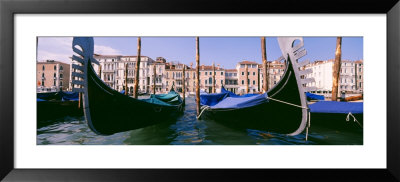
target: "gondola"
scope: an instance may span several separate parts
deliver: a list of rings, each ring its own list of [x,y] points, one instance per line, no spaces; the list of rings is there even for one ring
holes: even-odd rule
[[[73,79],[72,84],[79,86],[72,90],[83,93],[83,104],[86,121],[90,129],[97,134],[108,135],[120,132],[142,128],[159,123],[173,120],[182,113],[183,106],[182,101],[178,93],[172,91],[167,94],[153,95],[148,99],[136,99],[122,94],[106,85],[98,76],[94,70],[91,64],[100,64],[93,57],[93,49],[94,45],[93,38],[89,37],[74,37],[72,49],[77,55],[73,55],[73,59],[80,64],[72,64],[73,71],[72,74]]]
[[[37,126],[38,128],[52,124],[58,121],[58,119],[68,116],[76,117],[77,116],[83,116],[83,109],[78,106],[79,101],[78,100],[78,93],[75,93],[59,91],[60,92],[41,93],[37,93]]]
[[[299,59],[305,55],[306,51],[303,47],[303,39],[294,37],[280,37],[278,40],[283,56],[280,60],[285,60],[287,66],[283,77],[275,86],[266,93],[257,95],[240,97],[241,96],[230,96],[229,93],[208,94],[200,99],[202,104],[201,110],[199,118],[204,119],[213,120],[233,127],[278,132],[283,134],[294,135],[300,134],[307,127],[309,112],[305,92],[316,89],[313,87],[305,87],[305,83],[313,82],[314,78],[304,78],[306,74],[313,72],[308,69],[303,69],[305,65],[310,61],[305,61],[299,62]],[[294,45],[296,40],[300,40],[298,44]],[[209,103],[206,98],[213,100]]]
[[[309,105],[311,115],[310,117],[312,121],[312,125],[316,127],[321,128],[338,131],[357,132],[359,133],[363,131],[363,102],[348,102],[326,101],[320,101]]]

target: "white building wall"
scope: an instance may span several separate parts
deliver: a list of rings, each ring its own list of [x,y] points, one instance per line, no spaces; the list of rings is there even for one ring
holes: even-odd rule
[[[313,86],[317,87],[317,91],[325,91],[332,92],[333,76],[333,70],[334,60],[329,60],[327,61],[322,61],[311,63],[305,67],[313,69],[313,73],[306,75],[307,78],[313,77],[315,80],[315,82],[306,84],[309,86]],[[356,92],[360,89],[355,89],[356,80],[355,77],[355,65],[354,61],[343,60],[341,66],[339,81],[339,92],[343,91],[350,92]],[[357,82],[361,82],[358,79]]]

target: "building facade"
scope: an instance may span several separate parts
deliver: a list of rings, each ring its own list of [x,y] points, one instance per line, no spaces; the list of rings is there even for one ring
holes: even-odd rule
[[[62,91],[67,91],[69,87],[70,75],[70,65],[68,64],[57,61],[51,60],[47,60],[44,62],[37,62],[37,66],[36,70],[37,74],[36,78],[37,86],[37,92]]]
[[[94,66],[96,73],[99,74],[101,79],[110,87],[118,91],[125,90],[125,82],[127,82],[127,90],[129,94],[133,94],[134,84],[136,73],[135,68],[136,66],[137,56],[108,55],[103,55],[95,54],[94,58],[98,60],[101,66]],[[139,76],[139,80],[138,89],[139,93],[150,93],[151,89],[151,78],[154,77],[150,74],[152,73],[151,66],[156,61],[146,56],[140,56]],[[125,70],[127,66],[127,79],[125,79]]]
[[[238,90],[239,94],[253,93],[260,92],[259,87],[260,80],[259,73],[259,64],[255,62],[249,61],[242,61],[237,64],[236,68],[238,72],[238,76],[239,86]],[[245,85],[248,85],[248,93],[246,90],[247,86]],[[247,68],[247,72],[246,74],[246,70]],[[247,78],[246,76],[247,73]]]
[[[225,70],[219,66],[220,65],[215,66],[215,72],[213,73],[213,66],[202,65],[201,64],[199,73],[200,75],[200,89],[208,93],[213,93],[213,74],[216,74],[215,75],[215,92],[218,93],[220,92],[223,85],[225,81]]]
[[[167,92],[174,88],[174,90],[178,92],[182,92],[183,90],[183,67],[185,67],[185,83],[186,93],[194,92],[196,91],[192,91],[195,89],[195,84],[193,84],[193,81],[195,81],[195,75],[192,74],[195,73],[195,70],[191,68],[184,64],[176,63],[167,63],[165,67],[166,77],[166,86],[167,86],[166,90]]]
[[[341,66],[339,80],[339,85],[338,89],[339,93],[355,94],[359,94],[363,92],[363,60],[353,61],[345,60],[341,60]],[[314,86],[318,89],[312,93],[322,94],[328,97],[331,97],[333,81],[333,69],[334,61],[332,58],[331,60],[319,61],[315,61],[306,66],[306,68],[310,68],[313,72],[305,76],[308,78],[313,77],[316,82],[308,83],[307,86]]]
[[[169,92],[172,87],[178,92],[182,92],[183,86],[185,82],[186,93],[191,94],[195,94],[196,88],[196,70],[191,63],[190,66],[181,63],[167,62],[166,58],[157,57],[156,61],[146,56],[142,56],[139,71],[139,93],[153,93],[154,79],[156,94]],[[213,93],[213,74],[215,74],[215,93],[220,92],[222,87],[236,94],[258,93],[263,91],[264,76],[262,67],[264,65],[251,61],[241,61],[236,65],[236,69],[225,69],[216,64],[214,73],[212,65],[202,65],[199,67],[200,81],[200,90],[209,93]],[[137,56],[107,55],[100,55],[96,54],[95,57],[99,62],[100,66],[94,65],[95,70],[106,84],[117,91],[125,90],[125,81],[127,81],[127,90],[129,94],[133,93],[136,70],[135,69]],[[65,90],[66,86],[70,79],[70,65],[61,66],[65,63],[47,61],[49,62],[38,63],[37,72],[38,87],[42,85],[47,88],[52,87]],[[363,60],[353,61],[343,60],[341,66],[339,92],[351,93],[362,93],[363,89]],[[312,72],[304,77],[308,78],[313,77],[316,82],[307,83],[307,86],[314,86],[318,89],[313,93],[326,94],[329,98],[332,88],[332,84],[333,78],[332,71],[334,59],[324,61],[315,61],[305,66],[306,69],[312,69]],[[268,89],[273,88],[281,79],[285,73],[286,65],[284,61],[276,60],[268,63]],[[185,67],[185,79],[183,82],[183,69]],[[125,69],[127,66],[127,80],[125,78]],[[154,75],[154,67],[156,71]],[[248,92],[245,91],[248,87]]]
[[[236,69],[225,69],[225,83],[224,85],[225,89],[229,91],[234,93],[238,93],[239,88],[238,79],[238,73]]]
[[[285,72],[286,67],[286,63],[282,61],[275,60],[267,63],[268,65],[268,90],[269,90],[275,86],[281,79],[283,76]],[[261,64],[259,64],[260,82],[259,87],[259,91],[263,91],[264,77],[263,69],[263,65]]]

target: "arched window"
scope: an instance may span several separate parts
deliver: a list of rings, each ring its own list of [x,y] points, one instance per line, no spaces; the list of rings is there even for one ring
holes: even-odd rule
[[[53,77],[56,78],[56,73],[55,74],[54,72]]]
[[[63,70],[63,66],[60,66],[60,70]]]
[[[212,84],[212,78],[209,78],[209,84]]]
[[[44,73],[42,73],[42,77],[44,78]]]
[[[45,70],[45,66],[43,64],[42,69],[43,70]]]
[[[57,67],[55,66],[57,65],[54,65],[54,69],[55,71]]]

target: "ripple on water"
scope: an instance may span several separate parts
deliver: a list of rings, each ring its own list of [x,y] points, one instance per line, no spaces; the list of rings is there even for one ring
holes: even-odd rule
[[[295,136],[289,136],[282,134],[272,132],[249,129],[234,129],[221,124],[212,120],[196,120],[196,108],[194,96],[186,99],[186,105],[184,114],[178,117],[176,121],[167,122],[135,130],[117,133],[112,135],[105,136],[96,134],[89,129],[83,117],[67,117],[50,122],[52,124],[37,129],[37,144],[40,145],[166,145],[170,144],[175,145],[311,145],[350,144],[363,145],[363,134],[335,131],[327,129],[311,127],[308,137],[308,141],[305,141],[305,133]]]

